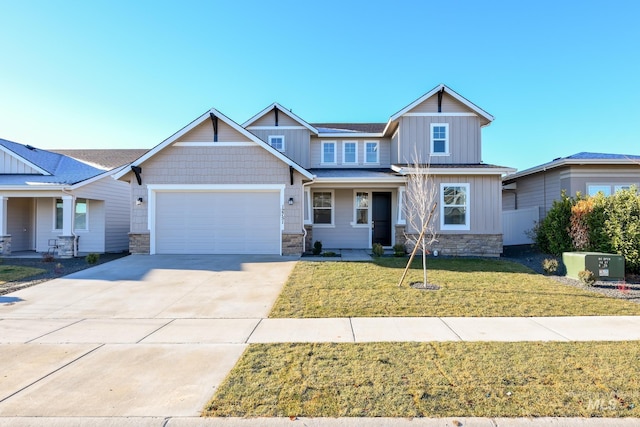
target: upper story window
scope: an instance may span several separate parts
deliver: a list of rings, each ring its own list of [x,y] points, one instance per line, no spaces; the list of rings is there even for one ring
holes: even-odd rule
[[[74,216],[74,230],[88,230],[87,211],[87,206],[88,204],[86,199],[77,198],[76,200]],[[55,230],[63,230],[63,203],[62,199],[56,199],[55,204]]]
[[[379,143],[376,141],[365,141],[365,163],[374,164],[379,164]]]
[[[328,164],[336,164],[336,141],[323,141],[322,144],[321,163]]]
[[[320,225],[333,225],[333,191],[320,191],[318,192],[313,192],[312,198],[313,218],[313,224]]]
[[[448,124],[432,123],[431,126],[431,155],[449,155],[449,133]]]
[[[280,151],[285,151],[285,140],[284,136],[278,135],[280,136],[269,136],[268,139],[269,145],[270,145],[274,148]]]
[[[440,191],[440,207],[441,230],[470,230],[469,201],[469,184],[446,184],[441,184]]]
[[[342,164],[357,164],[358,159],[357,158],[357,142],[349,142],[343,141],[343,159]]]

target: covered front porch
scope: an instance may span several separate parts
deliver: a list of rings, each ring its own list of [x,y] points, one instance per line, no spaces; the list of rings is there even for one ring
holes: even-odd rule
[[[404,242],[404,216],[401,205],[404,191],[404,179],[387,170],[314,170],[317,179],[305,189],[305,227],[307,231],[307,250],[311,249],[315,241],[320,241],[325,249],[371,249],[373,244],[377,243],[388,249],[398,242]]]
[[[6,192],[0,195],[0,255],[5,256],[15,255],[28,256],[51,251],[57,257],[72,257],[77,255],[80,230],[88,231],[88,200],[79,198],[62,192],[47,192],[35,194],[30,194]]]

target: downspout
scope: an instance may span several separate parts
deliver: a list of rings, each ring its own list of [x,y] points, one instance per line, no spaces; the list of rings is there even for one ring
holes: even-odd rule
[[[72,197],[72,205],[73,213],[71,217],[72,218],[71,225],[71,234],[73,237],[73,254],[74,258],[77,257],[78,253],[77,242],[77,236],[74,232],[75,226],[75,209],[76,199],[75,195],[74,195],[63,188],[61,193],[68,195]]]

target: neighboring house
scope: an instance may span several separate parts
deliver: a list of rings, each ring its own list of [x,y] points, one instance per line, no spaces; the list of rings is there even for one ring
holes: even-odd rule
[[[299,254],[311,248],[312,241],[320,240],[326,249],[371,248],[373,242],[388,246],[404,242],[406,225],[402,206],[407,174],[414,172],[410,166],[416,152],[420,163],[429,165],[438,192],[437,243],[432,247],[444,254],[497,256],[502,252],[501,195],[501,176],[514,169],[483,164],[481,154],[481,128],[492,123],[493,117],[446,86],[440,85],[393,115],[386,123],[352,123],[310,124],[279,104],[273,103],[240,126],[214,108],[202,115],[117,174],[116,178],[129,182],[131,186],[131,221],[130,250],[134,253],[244,253]]]
[[[640,186],[640,156],[582,152],[570,156],[556,159],[550,162],[503,177],[503,205],[505,245],[529,244],[533,242],[527,231],[532,229],[536,223],[546,215],[555,200],[559,200],[563,191],[572,197],[578,192],[584,195],[594,195],[599,192],[609,195],[620,189],[628,188],[633,185]]]
[[[128,247],[129,215],[129,186],[113,179],[111,169],[85,163],[61,154],[0,139],[0,254],[5,255],[19,251],[30,251],[45,252],[53,250],[61,257],[69,257],[82,253],[95,252],[100,253],[126,251]],[[130,157],[123,160],[121,165],[132,161]]]

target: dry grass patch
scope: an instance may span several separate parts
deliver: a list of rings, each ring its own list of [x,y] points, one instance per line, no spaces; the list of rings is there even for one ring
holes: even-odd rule
[[[38,268],[20,266],[6,265],[0,265],[0,285],[13,281],[20,280],[33,276],[46,272],[46,270]]]
[[[250,346],[205,409],[204,416],[274,417],[293,416],[320,417],[434,417],[457,416],[533,417],[546,416],[571,417],[639,417],[640,410],[640,342],[556,343],[459,343],[288,344],[258,344]]]
[[[407,284],[413,281],[422,281],[420,261],[415,262],[402,288],[396,287],[407,259],[383,258],[371,263],[356,262],[298,262],[274,306],[270,316],[284,318],[410,316],[464,317],[607,315],[640,315],[640,304],[611,298],[586,290],[560,284],[552,279],[538,274],[520,264],[508,261],[480,259],[429,259],[429,282],[440,286],[440,290],[430,291],[412,289]]]

